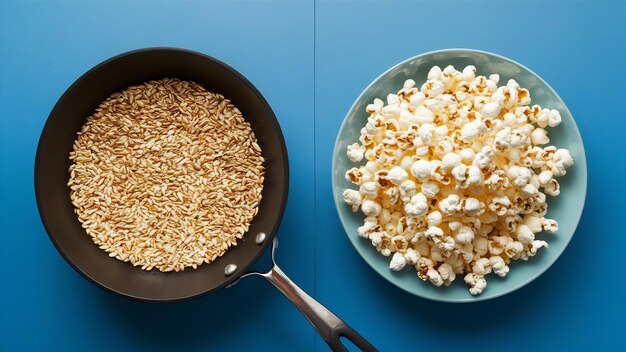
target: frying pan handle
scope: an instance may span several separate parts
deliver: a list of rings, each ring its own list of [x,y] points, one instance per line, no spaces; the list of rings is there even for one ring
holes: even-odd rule
[[[370,352],[378,351],[370,343],[333,313],[307,294],[292,281],[285,274],[276,264],[274,260],[275,243],[272,248],[272,267],[267,273],[258,273],[270,282],[292,302],[306,317],[333,351],[348,351],[341,341],[339,337],[345,337],[363,351]]]

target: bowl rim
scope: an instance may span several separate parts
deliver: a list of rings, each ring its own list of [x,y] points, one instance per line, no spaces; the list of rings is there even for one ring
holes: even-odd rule
[[[582,191],[582,206],[575,216],[573,231],[567,238],[561,250],[545,265],[532,275],[520,283],[497,293],[459,298],[430,297],[410,290],[402,284],[383,275],[381,268],[370,261],[356,243],[360,238],[348,235],[349,231],[346,221],[340,211],[340,207],[345,206],[334,193],[337,188],[334,175],[331,175],[333,199],[337,213],[345,233],[350,242],[365,262],[378,274],[386,280],[404,291],[419,297],[435,301],[450,303],[468,303],[484,301],[500,297],[526,286],[540,276],[551,267],[560,257],[569,244],[575,233],[583,213],[585,206],[588,184],[586,155],[583,139],[573,115],[563,100],[553,88],[539,75],[527,67],[505,56],[482,50],[465,48],[449,48],[430,51],[410,57],[392,66],[376,77],[357,97],[346,114],[338,131],[333,150],[333,155],[331,167],[331,171],[335,169],[338,153],[343,152],[338,150],[341,136],[347,124],[348,117],[356,108],[360,98],[380,80],[398,67],[423,57],[444,53],[462,53],[481,54],[494,57],[508,62],[525,70],[537,78],[539,82],[546,86],[555,97],[562,102],[566,112],[571,117],[576,135],[581,144],[581,160],[576,163],[582,165],[581,176],[584,187]]]

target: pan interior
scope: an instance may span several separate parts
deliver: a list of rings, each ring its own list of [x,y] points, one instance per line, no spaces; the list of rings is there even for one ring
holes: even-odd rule
[[[288,188],[288,161],[283,137],[275,116],[266,101],[251,83],[231,68],[215,59],[195,52],[170,48],[152,48],[125,53],[103,62],[86,73],[69,88],[57,103],[50,115],[40,138],[35,165],[35,190],[40,214],[48,234],[59,251],[74,268],[90,280],[116,293],[136,299],[155,301],[171,301],[189,298],[226,286],[246,271],[272,241],[284,211]],[[197,82],[209,90],[223,95],[237,106],[254,130],[265,159],[265,181],[258,213],[252,222],[248,233],[222,256],[211,263],[176,273],[162,273],[156,270],[148,272],[113,258],[94,244],[77,219],[69,197],[69,156],[76,134],[98,105],[113,93],[143,82],[168,77]],[[238,268],[232,275],[226,276],[223,271],[228,264],[235,264]],[[267,233],[266,240],[260,245],[255,242],[255,235],[261,232]]]

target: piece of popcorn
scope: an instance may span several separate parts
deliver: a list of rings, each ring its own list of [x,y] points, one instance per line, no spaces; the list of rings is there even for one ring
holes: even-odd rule
[[[441,162],[441,169],[446,172],[450,172],[454,167],[458,166],[461,162],[461,158],[458,154],[451,152],[446,154],[443,158]]]
[[[437,126],[435,129],[434,133],[434,137],[437,139],[445,137],[448,135],[449,131],[448,127],[445,125],[441,125],[443,126]]]
[[[424,94],[421,92],[417,92],[411,96],[409,104],[410,108],[413,112],[414,111],[420,106],[423,104],[426,98]]]
[[[488,127],[477,116],[478,120],[473,121],[465,124],[462,128],[460,133],[462,141],[472,141],[476,138],[482,133],[488,132]]]
[[[396,145],[397,143],[396,137],[395,130],[386,130],[384,134],[384,138],[382,139],[382,143],[386,145]],[[395,119],[390,121],[394,121],[395,123]]]
[[[419,240],[415,242],[414,243],[414,248],[420,255],[420,257],[425,257],[429,255],[430,251],[431,244],[427,241]],[[426,238],[423,235],[422,238]],[[417,236],[419,233],[415,235]]]
[[[387,178],[388,172],[390,171],[383,169],[377,171],[374,175],[374,180],[380,187],[385,188],[390,187],[393,185]]]
[[[410,172],[411,167],[414,161],[412,156],[405,156],[401,159],[400,166],[404,169]]]
[[[407,172],[402,167],[398,166],[395,166],[388,172],[387,179],[393,183],[393,184],[398,185],[402,183],[407,180],[409,176]]]
[[[372,104],[367,105],[366,110],[368,112],[372,114],[378,114],[384,105],[384,103],[381,99],[375,98]]]
[[[454,178],[457,184],[457,185],[461,185],[466,181],[467,177],[468,167],[464,164],[460,164],[453,168],[451,172],[450,172],[452,177]]]
[[[472,164],[482,170],[486,169],[491,163],[491,160],[488,155],[485,154],[481,152],[480,152],[475,155],[475,157]]]
[[[406,252],[409,243],[406,238],[402,235],[396,235],[391,238],[391,246],[394,250],[402,253]],[[394,230],[395,232],[395,227]]]
[[[566,174],[566,169],[573,165],[573,159],[570,154],[568,150],[564,149],[557,149],[552,156],[552,162],[555,164],[551,170],[554,176],[562,176]]]
[[[401,200],[405,203],[410,202],[411,197],[413,197],[417,192],[416,193],[417,188],[415,182],[411,180],[406,180],[400,184],[399,188]]]
[[[435,140],[435,131],[436,129],[434,125],[430,123],[423,123],[420,127],[418,131],[418,136],[420,140],[422,145],[430,146],[434,144]]]
[[[548,233],[553,233],[557,231],[558,231],[558,224],[555,220],[551,219],[544,219],[542,223],[543,230],[547,232]]]
[[[426,230],[425,234],[426,236],[434,241],[438,241],[443,237],[444,233],[442,229],[437,226],[431,226]]]
[[[391,222],[391,213],[388,208],[383,208],[381,211],[380,215],[378,217],[378,223],[381,225],[385,225]]]
[[[467,82],[470,82],[474,80],[476,73],[476,67],[472,65],[469,65],[465,67],[462,72],[462,79]]]
[[[447,197],[443,199],[438,202],[438,207],[442,214],[448,216],[452,215],[461,210],[460,197],[456,194],[452,194]]]
[[[369,238],[371,242],[374,247],[378,248],[382,245],[383,241],[383,236],[382,232],[375,231],[377,232],[372,232],[370,233],[368,238]]]
[[[489,240],[485,237],[475,237],[474,241],[473,242],[473,249],[477,254],[477,255],[481,257],[485,255],[489,252]]]
[[[487,285],[486,281],[483,275],[481,275],[474,273],[468,273],[464,278],[465,283],[470,286],[469,292],[473,295],[477,295],[481,294]]]
[[[469,264],[474,258],[473,245],[471,244],[459,244],[459,245],[455,250],[456,254],[459,255],[464,264]]]
[[[378,197],[379,188],[379,184],[377,182],[371,181],[370,182],[366,182],[361,185],[359,191],[365,198],[374,199]]]
[[[559,112],[558,111],[553,109],[554,110],[550,110],[550,114],[547,122],[550,127],[555,127],[557,126],[561,123],[562,119]]]
[[[400,103],[400,99],[397,94],[388,94],[387,97],[387,105],[390,106],[395,105],[399,105]]]
[[[418,261],[415,267],[417,271],[418,277],[424,281],[428,281],[428,276],[427,274],[429,270],[433,268],[433,261],[425,256],[426,254],[419,252],[423,255],[418,259]],[[430,253],[430,248],[429,251]]]
[[[536,145],[543,145],[549,143],[550,140],[547,136],[547,132],[545,129],[541,128],[535,128],[531,133],[531,142]]]
[[[526,224],[522,224],[517,227],[517,229],[515,233],[518,241],[522,243],[523,244],[528,244],[532,242],[535,238],[535,235]]]
[[[398,201],[400,197],[400,193],[398,187],[393,186],[386,189],[383,193],[383,202],[385,205],[385,207],[387,207],[395,205]]]
[[[541,248],[543,247],[547,248],[548,246],[547,242],[540,240],[535,240],[530,243],[529,248],[527,252],[528,256],[532,256],[536,255],[537,251]]]
[[[527,226],[533,233],[537,233],[542,231],[542,218],[539,217],[533,214],[526,214],[523,219],[523,224]]]
[[[465,226],[461,226],[456,232],[454,237],[457,243],[467,244],[471,243],[474,239],[474,232],[471,227]]]
[[[446,86],[447,89],[451,89],[452,86],[459,81],[462,80],[462,73],[456,70],[453,65],[449,65],[445,67],[442,73],[441,80]]]
[[[434,285],[438,287],[442,286],[444,284],[444,280],[439,272],[433,268],[431,268],[427,271],[426,276],[430,282]]]
[[[489,265],[495,274],[499,276],[500,277],[505,277],[508,273],[510,269],[508,265],[507,265],[502,257],[498,256],[493,256],[489,258]]]
[[[453,237],[449,236],[443,236],[443,238],[442,238],[435,243],[437,248],[439,252],[443,259],[444,258],[448,257],[453,250],[455,249],[456,243],[455,239]]]
[[[472,268],[472,272],[479,275],[483,276],[487,274],[491,273],[491,269],[489,259],[487,258],[480,258],[473,263]]]
[[[430,151],[430,147],[428,146],[417,146],[415,149],[415,156],[419,158],[420,157],[426,157]]]
[[[440,225],[442,221],[442,214],[438,211],[433,211],[426,216],[426,220],[429,227],[435,227]]]
[[[461,161],[467,164],[471,164],[473,161],[475,157],[475,151],[470,148],[465,148],[459,152],[459,156],[461,157]]]
[[[462,200],[463,212],[468,215],[473,215],[478,213],[484,208],[484,204],[479,201],[478,199],[471,197],[467,197]]]
[[[427,75],[427,79],[430,80],[440,80],[442,77],[442,71],[440,67],[438,66],[433,66],[429,71],[429,72]]]
[[[421,124],[428,123],[432,123],[434,120],[435,116],[433,112],[424,106],[420,106],[415,109],[415,110],[412,115],[412,119],[409,123]]]
[[[362,196],[360,192],[354,190],[348,189],[346,189],[343,193],[343,198],[345,203],[351,206],[354,212],[358,211],[359,207],[361,204],[362,200]]]
[[[423,93],[428,97],[431,98],[437,97],[439,95],[444,93],[446,87],[445,86],[443,82],[438,80],[427,80],[422,86],[420,90]]]
[[[511,203],[508,197],[504,195],[500,196],[494,196],[488,206],[489,210],[493,211],[496,215],[501,216],[505,215],[507,211],[510,207]]]
[[[404,207],[407,216],[414,217],[418,217],[423,215],[427,212],[429,208],[428,206],[426,197],[421,193],[417,193],[417,194],[413,196],[408,204]]]
[[[364,168],[358,168],[354,167],[356,168],[352,168],[346,172],[345,176],[346,180],[347,180],[355,184],[359,185],[365,182],[368,182],[371,178],[371,174]]]
[[[489,239],[488,244],[489,253],[492,255],[499,255],[504,252],[505,249],[507,244],[513,240],[509,237],[505,236],[492,236],[490,241]]]
[[[368,161],[365,166],[365,170],[367,171],[371,174],[373,174],[378,171],[378,162],[374,161]]]
[[[398,119],[400,116],[401,112],[401,108],[397,105],[386,105],[386,106],[382,108],[381,113],[382,116],[387,119]]]
[[[557,180],[553,179],[545,185],[544,186],[544,190],[545,194],[552,196],[558,196],[560,193],[560,186]]]
[[[528,142],[529,138],[525,135],[516,129],[512,129],[509,127],[505,127],[496,133],[493,146],[494,146],[494,149],[501,153],[513,148],[518,148],[524,145]]]
[[[421,159],[414,162],[411,167],[411,174],[418,180],[424,180],[428,178],[432,175],[433,170],[432,163],[426,160]]]
[[[437,142],[434,146],[434,150],[428,149],[429,154],[433,152],[437,158],[443,158],[447,154],[453,152],[455,148],[455,145],[450,137],[444,137],[437,141]],[[432,163],[437,161],[440,165],[442,161],[438,160],[431,160],[431,164]],[[427,155],[421,156],[426,157]],[[417,156],[417,149],[416,154]]]
[[[421,193],[422,193],[428,198],[435,198],[439,192],[440,188],[437,182],[431,181],[424,181],[421,185]]]
[[[527,184],[520,190],[520,194],[523,199],[528,198],[534,196],[538,194],[538,189],[535,185],[531,184]]]
[[[461,222],[457,221],[452,221],[448,223],[448,225],[449,229],[453,232],[457,232],[463,225]]]
[[[504,251],[505,255],[511,259],[515,260],[519,258],[524,249],[524,245],[521,242],[517,241],[511,241],[506,244]]]
[[[390,262],[389,267],[391,270],[395,271],[399,271],[403,269],[406,265],[406,260],[402,253],[398,252],[395,252]]]
[[[481,111],[481,113],[484,117],[489,118],[493,118],[491,119],[498,117],[502,108],[502,104],[498,102],[492,102],[485,104]]]
[[[549,120],[552,114],[550,109],[542,109],[539,113],[535,115],[535,114],[531,115],[531,121],[536,122],[539,127],[544,128],[548,126]]]
[[[553,175],[551,171],[542,171],[538,176],[539,185],[544,186],[550,182],[553,178]]]
[[[507,176],[513,185],[520,188],[523,187],[529,183],[533,172],[529,169],[525,167],[515,166],[511,166],[507,171]]]
[[[404,257],[407,265],[416,265],[418,260],[420,257],[420,253],[412,248],[408,248],[404,254]]]
[[[347,149],[347,154],[349,159],[353,162],[358,162],[362,160],[363,159],[366,148],[358,143],[354,143],[354,144],[348,146]]]
[[[382,208],[381,204],[373,200],[369,199],[365,199],[362,203],[361,205],[361,209],[363,213],[367,216],[377,216],[381,214]]]
[[[369,238],[369,234],[374,231],[377,227],[378,225],[376,217],[367,217],[363,225],[357,228],[357,234],[361,237],[365,238]]]
[[[513,113],[509,112],[504,114],[503,119],[504,126],[513,127],[514,127],[514,125],[518,123],[518,117]]]
[[[440,266],[437,270],[443,280],[443,284],[448,287],[455,279],[456,275],[452,266],[448,263],[444,263],[440,265]]]
[[[441,117],[444,112],[444,110],[446,106],[446,102],[442,101],[441,99],[441,95],[433,99],[434,98],[427,98],[424,102],[424,106],[428,111],[432,112],[435,116],[439,115]]]

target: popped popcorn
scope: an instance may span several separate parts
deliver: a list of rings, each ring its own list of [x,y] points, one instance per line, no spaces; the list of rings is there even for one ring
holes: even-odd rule
[[[403,254],[399,252],[395,252],[393,256],[389,266],[391,270],[395,271],[399,271],[403,269],[406,265],[406,260]]]
[[[350,189],[346,189],[343,193],[343,198],[345,203],[352,206],[352,210],[356,212],[361,204],[362,200],[362,196],[360,192],[355,190]]]
[[[397,94],[389,94],[383,99],[376,99],[365,108],[369,115],[358,142],[347,146],[348,159],[361,165],[346,171],[345,178],[359,187],[358,191],[350,189],[343,191],[343,199],[355,211],[361,210],[365,215],[364,224],[357,229],[358,235],[369,240],[380,253],[390,257],[390,270],[399,271],[408,266],[414,266],[419,278],[436,286],[448,286],[461,274],[472,295],[481,294],[487,287],[486,275],[506,276],[510,272],[509,263],[514,260],[528,260],[549,244],[536,236],[541,232],[554,233],[558,231],[557,221],[545,217],[547,211],[546,196],[559,196],[561,189],[556,177],[563,176],[574,161],[568,150],[547,145],[550,141],[546,128],[558,126],[563,121],[558,111],[531,104],[530,93],[513,79],[499,87],[500,75],[477,75],[477,68],[469,65],[459,72],[452,66],[442,68],[435,66],[429,72],[426,82],[419,86],[409,78]]]
[[[366,150],[365,146],[359,145],[358,143],[354,143],[354,144],[348,146],[347,149],[347,154],[349,159],[353,162],[360,162],[363,158]]]

